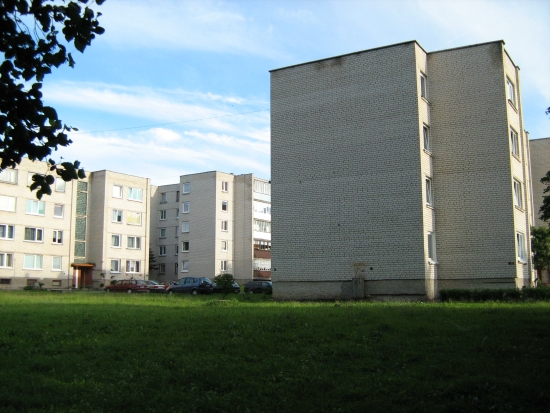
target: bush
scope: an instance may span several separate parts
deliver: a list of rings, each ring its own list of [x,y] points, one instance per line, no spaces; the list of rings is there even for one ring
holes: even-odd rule
[[[517,302],[518,301],[550,301],[550,288],[544,287],[539,287],[535,288],[522,288],[521,290],[516,288],[502,289],[453,289],[441,290],[439,294],[440,301],[445,302],[457,301],[466,302],[507,301]]]

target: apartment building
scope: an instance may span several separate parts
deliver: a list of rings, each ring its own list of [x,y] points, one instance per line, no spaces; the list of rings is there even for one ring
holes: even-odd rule
[[[273,218],[274,222],[272,260],[274,299],[312,299],[361,298],[367,295],[385,297],[434,298],[442,288],[489,288],[525,286],[533,282],[529,236],[532,213],[529,167],[528,138],[523,127],[519,70],[499,41],[428,53],[414,41],[287,67],[271,71],[271,119]]]
[[[541,220],[539,211],[543,201],[543,196],[549,194],[544,194],[543,192],[546,186],[539,181],[550,171],[550,138],[545,138],[541,139],[529,140],[530,149],[531,171],[533,196],[533,206],[534,218],[533,225],[538,226],[546,226],[549,225]]]
[[[269,182],[255,177],[251,174],[237,176],[227,173],[214,171],[180,176],[179,184],[166,185],[152,188],[152,204],[151,245],[159,269],[150,272],[160,281],[179,279],[184,276],[208,277],[212,279],[221,273],[227,272],[232,273],[238,282],[242,283],[254,279],[269,279],[271,275],[270,270],[270,233],[271,229],[270,188]]]
[[[111,279],[136,277],[143,278],[147,276],[148,265],[149,203],[149,180],[108,171],[91,172],[85,180],[66,182],[56,177],[52,196],[44,196],[40,201],[29,189],[34,174],[48,174],[48,165],[44,162],[32,162],[24,158],[18,168],[0,171],[0,288],[19,288],[36,283],[43,283],[45,288],[61,288],[87,286],[97,286]]]

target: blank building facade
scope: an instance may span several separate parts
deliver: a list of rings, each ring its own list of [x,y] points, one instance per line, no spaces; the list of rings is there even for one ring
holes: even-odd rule
[[[519,72],[500,41],[428,53],[415,41],[404,43],[277,69],[271,72],[271,108],[273,228],[272,271],[274,299],[313,299],[360,298],[366,295],[434,298],[441,288],[488,288],[522,286],[532,284],[529,236],[532,213],[530,189],[528,139],[523,127]]]

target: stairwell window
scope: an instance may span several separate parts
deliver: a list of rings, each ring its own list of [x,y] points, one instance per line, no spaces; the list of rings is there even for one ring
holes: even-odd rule
[[[516,106],[515,86],[514,85],[512,81],[508,78],[507,79],[507,97],[510,102],[515,106]]]
[[[512,128],[510,128],[510,139],[512,154],[517,157],[519,158],[520,154],[519,145],[518,133]]]
[[[521,209],[523,209],[523,200],[522,189],[522,185],[518,180],[514,179],[513,185],[514,195],[514,202],[515,206]]]
[[[523,262],[527,262],[527,257],[525,245],[525,235],[522,233],[518,232],[516,233],[517,255],[518,261]]]
[[[428,240],[427,238],[428,244],[428,257],[430,261],[435,263],[437,261],[436,252],[436,243],[435,234],[432,232],[428,232]]]
[[[227,251],[228,249],[228,241],[221,241],[221,251]]]
[[[427,177],[425,181],[426,197],[426,205],[433,207],[434,205],[433,195],[432,180],[431,178]]]
[[[223,260],[222,262],[221,260],[220,270],[223,271],[227,271],[228,265],[228,261]]]
[[[421,97],[428,99],[427,90],[427,77],[424,73],[420,73],[420,87]]]
[[[430,130],[428,126],[424,124],[423,127],[423,137],[424,149],[429,152],[431,152],[430,132]]]
[[[190,211],[190,202],[185,202],[181,205],[183,206],[182,211],[182,213],[189,213]]]

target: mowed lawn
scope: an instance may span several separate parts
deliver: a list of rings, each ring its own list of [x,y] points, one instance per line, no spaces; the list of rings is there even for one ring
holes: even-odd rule
[[[270,296],[194,296],[135,295],[94,293],[0,292],[0,412],[377,412],[550,412],[550,303],[501,304],[497,303],[465,304],[334,302],[313,303],[273,302]]]

